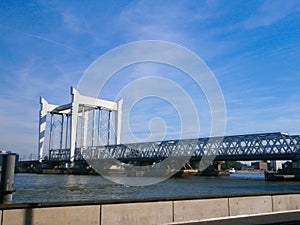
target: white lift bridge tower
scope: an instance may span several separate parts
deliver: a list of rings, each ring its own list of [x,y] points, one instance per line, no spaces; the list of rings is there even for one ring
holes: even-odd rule
[[[115,144],[120,144],[122,116],[122,110],[123,98],[116,102],[109,101],[82,95],[73,87],[71,87],[71,102],[64,105],[59,105],[49,104],[44,98],[40,98],[39,136],[38,151],[38,158],[40,162],[43,160],[44,154],[44,149],[48,146],[49,154],[49,160],[66,161],[72,162],[77,159],[80,159],[82,151],[86,148],[91,146],[95,146]],[[46,119],[50,114],[50,118]],[[49,129],[46,129],[48,124]]]

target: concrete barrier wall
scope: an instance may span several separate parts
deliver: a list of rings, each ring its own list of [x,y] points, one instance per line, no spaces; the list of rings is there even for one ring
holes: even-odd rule
[[[101,224],[105,225],[118,224],[126,225],[141,224],[145,225],[148,224],[162,224],[174,221],[173,220],[173,216],[172,203],[170,200],[165,202],[154,202],[138,203],[120,204],[106,205],[102,205],[101,218]]]
[[[273,211],[275,212],[279,211],[294,210],[300,209],[300,194],[292,194],[288,195],[276,195],[272,196],[273,204]]]
[[[190,200],[174,201],[174,209],[173,207],[174,220],[173,222],[183,221],[194,220],[207,219],[217,217],[223,217],[228,216],[228,199],[226,198],[219,198],[217,199],[208,199],[194,200]]]
[[[272,197],[270,196],[256,196],[252,197],[243,197],[229,198],[229,215],[231,216],[244,215],[248,215],[273,212],[272,211]]]
[[[3,210],[2,219],[2,224],[9,225],[29,225],[46,224],[44,225],[57,224],[80,225],[85,224],[100,225],[100,205],[96,206],[74,206],[60,207],[38,208],[12,209],[13,210]]]
[[[145,225],[150,224],[166,224],[174,222],[226,217],[230,216],[249,215],[294,210],[300,209],[300,194],[280,194],[276,195],[246,196],[229,197],[192,199],[188,200],[181,199],[155,200],[141,200],[141,202],[136,202],[132,200],[116,202],[109,201],[103,202],[83,203],[77,202],[75,206],[70,203],[64,204],[45,203],[37,206],[23,205],[0,206],[1,225],[39,225],[62,224],[78,225],[85,224],[97,225],[128,224],[132,225],[139,224]]]

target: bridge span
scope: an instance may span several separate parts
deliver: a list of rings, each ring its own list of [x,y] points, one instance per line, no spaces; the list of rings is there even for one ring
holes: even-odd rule
[[[290,135],[282,132],[236,135],[221,137],[209,137],[189,139],[168,140],[152,142],[121,144],[122,106],[122,99],[116,102],[81,95],[75,88],[71,87],[71,102],[63,105],[50,104],[43,98],[40,99],[41,109],[40,107],[39,128],[38,159],[41,164],[43,160],[51,164],[59,164],[68,163],[72,166],[74,161],[88,160],[101,160],[109,162],[116,159],[120,162],[132,164],[149,165],[162,161],[168,158],[177,161],[182,157],[184,162],[192,161],[199,161],[203,159],[207,159],[207,161],[235,161],[258,160],[292,160],[295,168],[300,169],[300,135]],[[48,156],[44,154],[44,148],[48,145]],[[45,129],[49,126],[50,129]]]
[[[126,163],[136,161],[158,162],[169,157],[190,157],[190,161],[197,161],[201,160],[203,156],[210,157],[215,157],[215,160],[220,161],[253,160],[298,160],[300,153],[300,135],[291,135],[278,132],[276,133],[270,133],[250,134],[230,136],[220,137],[211,137],[191,139],[173,140],[153,142],[124,144],[115,145],[93,146],[83,148],[80,152],[85,158],[93,160],[96,159],[109,159],[114,158]]]

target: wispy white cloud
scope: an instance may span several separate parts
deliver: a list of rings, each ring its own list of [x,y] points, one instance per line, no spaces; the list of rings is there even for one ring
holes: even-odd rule
[[[0,121],[1,127],[0,131],[1,139],[0,149],[4,149],[20,153],[31,152],[37,152],[37,131],[38,107],[35,107],[31,102],[24,99],[20,96],[16,97],[10,96],[6,96],[6,98],[1,98],[0,101],[1,108],[0,109]]]
[[[71,51],[76,52],[76,50],[70,46],[69,46],[65,43],[63,43],[59,41],[49,38],[45,37],[46,36],[39,35],[32,33],[25,32],[20,29],[18,30],[11,27],[5,27],[1,26],[2,29],[11,31],[17,35],[18,37],[23,36],[23,38],[31,37],[32,38],[37,39],[42,41],[47,42],[51,44],[56,45],[63,48]]]
[[[271,1],[264,1],[260,8],[253,14],[243,23],[245,27],[246,28],[250,29],[259,27],[272,25],[274,23],[284,18],[293,13],[299,13],[300,11],[300,4],[298,1],[290,0],[284,1],[278,0],[275,0]]]
[[[119,26],[124,27],[124,31],[126,31],[126,35],[129,40],[135,39],[136,40],[151,39],[172,40],[175,42],[183,41],[185,36],[184,32],[180,32],[178,29],[182,24],[182,20],[186,19],[186,17],[184,9],[180,7],[180,4],[169,4],[165,2],[160,2],[160,4],[153,4],[149,2],[145,1],[140,1],[137,3],[133,3],[123,9],[119,16]],[[164,8],[161,4],[165,5]]]
[[[63,23],[65,24],[67,28],[76,32],[83,32],[83,31],[87,29],[85,29],[85,25],[81,19],[77,16],[74,14],[70,12],[66,12],[62,12]]]
[[[282,101],[278,101],[281,99],[269,99],[267,98],[263,100],[259,101],[260,99],[256,102],[254,100],[248,99],[253,103],[244,102],[239,106],[232,107],[228,107],[228,123],[227,132],[230,134],[266,132],[280,131],[285,132],[297,134],[300,132],[299,125],[300,127],[300,116],[299,114],[300,106],[297,102],[297,100],[300,96],[300,91],[292,96],[288,96]]]
[[[282,130],[296,133],[299,126],[299,108],[297,104],[299,97],[297,90],[300,75],[298,59],[300,52],[298,44],[299,29],[293,28],[289,35],[275,36],[283,31],[283,27],[276,29],[276,33],[268,28],[279,21],[289,26],[288,18],[299,18],[299,3],[295,1],[275,1],[250,3],[236,3],[216,1],[180,1],[175,4],[171,1],[160,1],[156,3],[145,1],[135,1],[116,6],[106,2],[97,2],[67,4],[60,2],[39,2],[47,16],[31,18],[27,21],[25,17],[6,17],[4,22],[8,21],[0,33],[0,39],[4,40],[5,46],[0,45],[3,50],[0,57],[12,64],[0,63],[1,70],[6,71],[9,76],[1,76],[1,93],[0,122],[5,128],[1,131],[5,140],[0,143],[6,143],[3,148],[25,149],[29,152],[36,152],[36,143],[38,111],[39,106],[38,99],[40,94],[53,103],[63,104],[69,101],[69,86],[76,86],[82,74],[92,61],[109,49],[128,42],[146,39],[160,39],[177,43],[189,48],[206,60],[215,73],[223,90],[228,111],[228,123],[227,132],[235,134],[262,131]],[[208,134],[211,123],[208,102],[204,103],[206,97],[198,93],[190,80],[185,80],[183,76],[173,76],[165,69],[166,76],[184,87],[194,99],[194,103],[199,111],[199,119],[203,133]],[[160,70],[145,65],[112,80],[106,93],[118,93],[124,83],[130,83],[141,75],[162,75]],[[148,133],[148,123],[138,123],[148,119],[151,105],[146,105],[139,113],[132,125],[136,131]],[[175,96],[180,104],[184,106],[184,98],[158,82],[152,85]],[[167,118],[166,122],[173,121],[168,114],[168,107],[161,107],[161,114],[152,113],[154,117],[158,115]],[[168,133],[175,136],[179,133],[178,126],[167,124]],[[162,128],[158,123],[153,138],[159,137],[165,132],[160,132]],[[190,126],[183,132],[193,137],[194,127]],[[14,140],[15,134],[22,135],[18,146]],[[139,95],[140,89],[134,89],[131,95]],[[33,18],[42,23],[37,23],[32,26]],[[255,32],[255,28],[260,28],[263,32]],[[278,37],[274,43],[274,36]]]

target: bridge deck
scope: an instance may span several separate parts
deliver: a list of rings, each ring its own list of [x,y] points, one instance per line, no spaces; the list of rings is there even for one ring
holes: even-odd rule
[[[190,157],[190,160],[200,160],[203,156],[208,157],[215,157],[215,160],[292,160],[297,158],[299,154],[300,144],[300,135],[290,135],[278,132],[276,133],[271,133],[251,134],[220,137],[211,137],[192,139],[172,140],[156,142],[138,143],[123,144],[117,145],[95,146],[84,148],[82,150],[83,157],[86,159],[107,159],[116,158],[123,162],[136,161],[160,161],[169,157]]]

